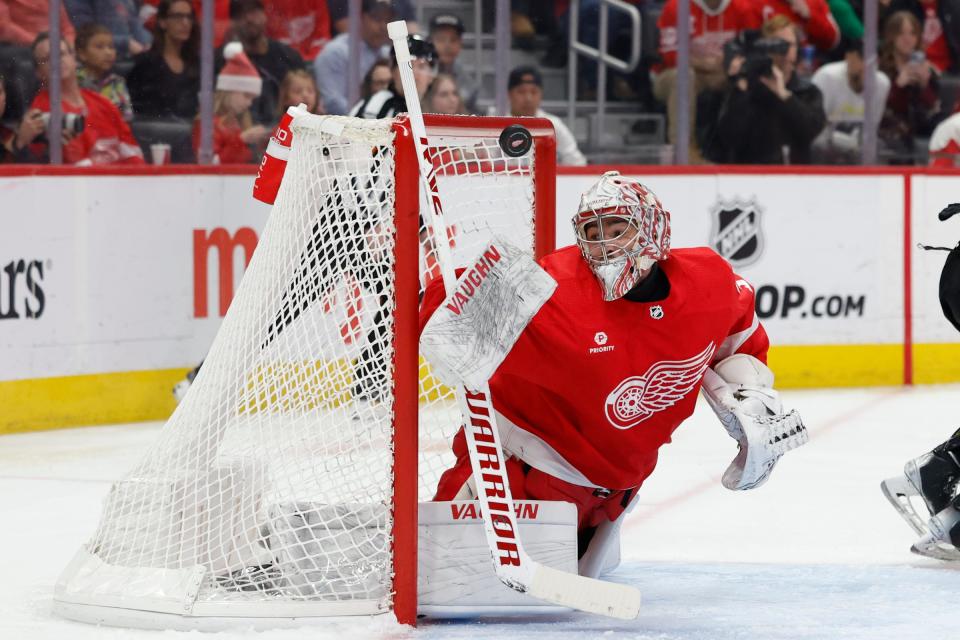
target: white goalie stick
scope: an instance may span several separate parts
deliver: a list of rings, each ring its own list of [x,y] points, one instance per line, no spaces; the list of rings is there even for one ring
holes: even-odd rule
[[[521,542],[501,444],[488,384],[484,383],[474,390],[458,385],[454,390],[464,422],[464,430],[486,534],[497,577],[508,587],[548,602],[587,612],[623,619],[632,619],[638,617],[641,598],[639,590],[629,586],[606,582],[550,568],[530,559]],[[394,47],[415,144],[422,184],[427,201],[431,203],[429,214],[444,285],[447,292],[454,291],[457,282],[433,163],[428,150],[428,141],[412,69],[407,40],[408,30],[404,20],[388,24],[388,32]]]

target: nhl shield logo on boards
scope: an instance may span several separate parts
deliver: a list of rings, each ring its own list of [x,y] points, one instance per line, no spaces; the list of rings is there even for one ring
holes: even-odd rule
[[[712,226],[710,238],[710,246],[735,267],[742,267],[756,262],[762,255],[764,242],[761,226],[762,210],[753,199],[747,202],[718,202],[712,212]]]
[[[663,308],[659,305],[655,305],[649,309],[650,317],[656,320],[662,319],[664,316]]]

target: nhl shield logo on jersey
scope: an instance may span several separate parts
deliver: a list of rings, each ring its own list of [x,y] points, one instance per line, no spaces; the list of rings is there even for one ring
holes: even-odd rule
[[[664,314],[663,309],[661,305],[653,305],[649,310],[651,318],[658,320],[663,318]]]
[[[687,359],[678,361],[660,361],[655,363],[641,376],[631,376],[620,382],[608,395],[605,401],[605,414],[611,425],[620,430],[625,430],[636,426],[660,411],[670,408],[686,397],[701,379],[715,352],[715,345],[711,342],[699,353]]]
[[[753,199],[747,202],[718,202],[712,212],[712,226],[710,238],[710,246],[735,267],[741,267],[754,263],[761,257],[764,246],[761,224],[762,210]]]

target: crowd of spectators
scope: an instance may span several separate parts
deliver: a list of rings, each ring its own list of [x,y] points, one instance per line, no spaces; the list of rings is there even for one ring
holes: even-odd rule
[[[690,158],[693,163],[858,163],[864,128],[863,0],[690,0],[690,68],[677,70],[677,0],[628,0],[658,25],[635,73],[610,72],[607,99],[635,104],[637,113],[663,113],[669,144],[677,140],[678,71],[689,76]],[[455,13],[433,15],[422,25],[416,24],[415,0],[362,0],[357,61],[363,80],[358,104],[350,104],[349,68],[352,47],[348,30],[348,0],[214,0],[214,162],[258,163],[273,128],[288,106],[304,103],[311,112],[385,117],[406,109],[385,29],[389,21],[403,18],[418,36],[415,74],[425,111],[444,114],[493,113],[474,68],[463,59],[464,23]],[[180,136],[184,143],[174,151],[174,161],[195,162],[199,144],[200,0],[63,0],[60,20],[64,161],[73,164],[142,163],[152,141]],[[928,143],[932,161],[949,164],[960,149],[960,120],[956,118],[960,40],[960,0],[880,0],[879,44],[873,111],[880,115],[877,131],[882,162],[909,163],[926,160]],[[47,162],[49,29],[48,0],[0,0],[0,162]],[[511,0],[513,45],[540,56],[541,66],[525,64],[510,70],[507,88],[510,115],[545,117],[555,123],[560,164],[586,164],[569,123],[543,110],[545,70],[566,64],[566,35],[570,27],[570,1],[538,2]],[[578,27],[582,42],[599,42],[599,0],[581,0]],[[580,66],[579,98],[596,98],[598,66],[587,63]],[[623,14],[610,12],[608,41],[614,54],[626,47]],[[479,28],[491,31],[493,2],[484,3]]]
[[[689,103],[695,132],[689,154],[693,161],[754,164],[855,163],[860,160],[865,120],[862,0],[691,0],[690,79],[696,98]],[[926,145],[937,125],[956,109],[957,63],[960,52],[960,3],[956,0],[879,0],[879,44],[873,110],[878,116],[879,159],[883,162],[909,165],[926,156]],[[666,103],[668,120],[676,121],[676,0],[668,0],[660,17],[660,59],[654,72],[656,95]]]

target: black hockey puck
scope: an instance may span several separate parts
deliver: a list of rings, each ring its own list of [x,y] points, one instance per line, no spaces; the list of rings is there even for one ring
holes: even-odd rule
[[[531,149],[533,142],[532,135],[528,129],[518,124],[513,124],[504,128],[499,137],[499,144],[504,153],[511,157],[519,157],[524,155]]]

